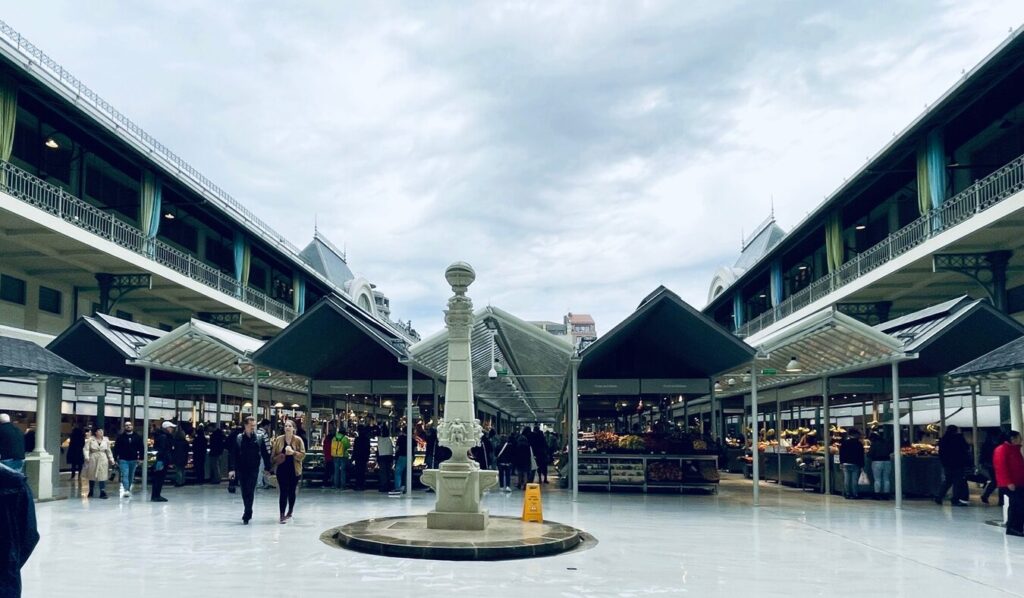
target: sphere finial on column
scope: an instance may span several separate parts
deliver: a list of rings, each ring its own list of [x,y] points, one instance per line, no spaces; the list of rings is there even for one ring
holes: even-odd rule
[[[475,281],[475,271],[468,263],[459,261],[452,264],[445,270],[445,277],[454,292],[458,295],[463,295],[467,291],[469,286]]]

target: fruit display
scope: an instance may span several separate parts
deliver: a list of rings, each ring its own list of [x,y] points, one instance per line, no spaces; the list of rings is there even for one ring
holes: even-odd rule
[[[915,443],[908,447],[901,448],[901,454],[905,456],[934,456],[938,455],[938,447],[935,445],[923,443]]]
[[[649,461],[647,468],[648,481],[653,482],[679,482],[683,480],[683,472],[681,467],[679,461]]]
[[[618,443],[618,448],[630,451],[642,451],[648,447],[643,437],[636,435],[627,435],[619,438]]]
[[[597,432],[594,436],[597,452],[607,452],[618,448],[619,436],[611,432]]]

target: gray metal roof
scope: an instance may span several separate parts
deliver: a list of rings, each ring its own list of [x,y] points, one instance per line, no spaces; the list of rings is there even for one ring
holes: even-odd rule
[[[0,375],[15,377],[32,377],[42,375],[50,375],[73,379],[90,379],[91,375],[54,353],[30,341],[0,336]]]
[[[742,251],[733,268],[745,271],[756,264],[762,257],[785,237],[785,233],[776,223],[772,217],[763,224],[750,240],[746,242]]]
[[[474,392],[478,399],[505,413],[521,419],[547,421],[560,417],[560,407],[565,391],[573,345],[567,338],[555,336],[534,325],[498,308],[492,306],[476,311],[471,336],[471,352]],[[448,341],[448,330],[443,330],[410,347],[410,354],[414,360],[442,374],[447,375]],[[492,333],[496,360],[509,370],[509,376],[492,380],[487,376],[491,365]]]
[[[251,355],[264,345],[264,341],[254,338],[204,322],[193,319],[140,349],[137,359],[131,360],[133,365],[149,367],[160,370],[214,379],[249,382],[253,379],[255,366],[251,362]],[[266,367],[259,367],[260,371],[268,372],[269,376],[260,380],[260,384],[289,390],[302,391],[306,390],[306,379]]]
[[[950,372],[949,377],[954,379],[1002,374],[1017,370],[1024,370],[1024,336],[1002,346],[957,368]]]
[[[300,255],[309,265],[339,288],[344,288],[345,283],[355,278],[343,256],[331,243],[317,232],[311,242],[301,251]]]

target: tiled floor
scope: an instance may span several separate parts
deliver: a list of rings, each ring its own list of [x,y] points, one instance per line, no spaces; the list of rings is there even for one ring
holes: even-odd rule
[[[66,595],[71,587],[77,595],[130,596],[287,596],[450,596],[499,597],[688,595],[693,596],[865,596],[980,597],[1024,594],[1024,538],[1007,538],[984,520],[1001,518],[1001,509],[974,504],[969,508],[938,507],[929,501],[912,501],[898,514],[886,503],[852,502],[763,485],[762,507],[751,509],[749,482],[729,479],[718,496],[583,493],[574,505],[564,491],[546,491],[543,505],[546,518],[579,527],[595,535],[600,544],[590,550],[526,561],[467,563],[391,559],[348,552],[325,545],[317,538],[322,531],[350,520],[429,511],[433,495],[417,494],[412,502],[371,492],[338,494],[317,489],[301,490],[294,523],[278,525],[276,491],[259,491],[253,525],[242,527],[240,496],[227,494],[226,486],[167,490],[168,504],[112,498],[105,501],[76,498],[37,505],[42,542],[23,572],[26,598]],[[517,515],[523,495],[491,494],[485,499],[492,514]]]

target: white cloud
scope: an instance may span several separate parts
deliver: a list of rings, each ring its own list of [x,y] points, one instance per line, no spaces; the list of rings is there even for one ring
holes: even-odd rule
[[[1005,38],[1007,28],[1024,20],[1024,6],[1015,0],[836,4],[727,2],[711,3],[579,3],[423,4],[394,5],[308,2],[283,5],[193,2],[146,4],[54,2],[4,2],[4,19],[300,246],[312,234],[313,214],[336,243],[347,247],[352,267],[391,296],[393,313],[427,332],[439,329],[445,297],[443,270],[449,262],[464,258],[479,271],[472,293],[479,305],[491,302],[530,319],[558,319],[567,310],[593,313],[601,330],[609,330],[658,284],[665,284],[700,308],[715,268],[735,260],[741,234],[765,218],[772,195],[781,225],[792,226],[960,76]]]

